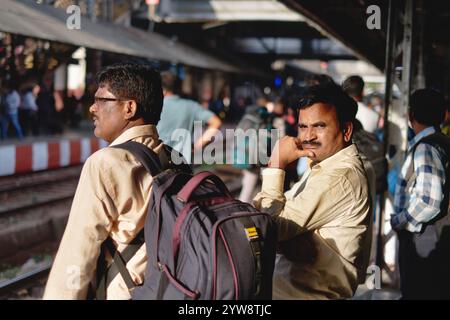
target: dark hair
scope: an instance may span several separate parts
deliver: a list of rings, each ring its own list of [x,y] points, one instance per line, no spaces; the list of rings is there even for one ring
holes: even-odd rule
[[[419,89],[414,92],[411,96],[409,106],[410,104],[410,110],[415,120],[421,124],[429,126],[438,126],[444,121],[446,109],[444,96],[440,92],[430,89]]]
[[[356,75],[354,75],[349,77],[343,82],[342,87],[345,92],[349,95],[353,97],[358,97],[362,96],[364,87],[364,81],[361,76]]]
[[[159,72],[148,65],[142,64],[121,63],[110,66],[98,73],[97,78],[98,85],[107,84],[111,92],[119,98],[124,99],[132,99],[136,101],[137,105],[136,118],[143,118],[146,123],[156,125],[159,121],[163,103],[163,97],[161,85],[161,78]]]
[[[335,107],[340,127],[343,127],[344,124],[348,122],[354,122],[358,107],[356,102],[344,92],[339,85],[332,83],[325,83],[323,84],[315,85],[308,88],[302,96],[299,103],[299,109],[305,109],[312,106],[313,104],[320,103],[328,104]]]
[[[306,77],[306,79],[305,79],[308,86],[316,85],[321,84],[331,83],[335,83],[333,79],[333,78],[326,74],[314,74]]]
[[[176,75],[169,71],[164,71],[166,72],[162,72],[161,76],[162,80],[162,87],[164,90],[169,91],[175,93],[179,93],[180,85],[179,80]]]

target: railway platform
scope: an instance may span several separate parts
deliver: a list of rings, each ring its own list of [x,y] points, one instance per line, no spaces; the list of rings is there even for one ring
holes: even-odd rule
[[[27,137],[22,140],[14,139],[6,139],[0,141],[0,177],[27,173],[59,168],[81,164],[94,152],[108,145],[106,141],[96,138],[93,134],[92,126],[86,121],[79,130],[67,129],[62,134]]]

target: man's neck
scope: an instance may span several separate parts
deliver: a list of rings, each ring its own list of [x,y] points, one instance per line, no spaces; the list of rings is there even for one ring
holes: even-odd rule
[[[362,96],[352,96],[353,99],[358,103],[358,102],[362,102]]]
[[[107,142],[111,143],[115,140],[126,131],[129,129],[137,126],[146,125],[146,124],[143,118],[138,118],[138,119],[130,121],[116,134],[114,138],[110,139],[112,140]]]
[[[415,135],[417,135],[424,130],[429,127],[429,126],[421,124],[416,121],[413,121],[415,122],[411,124],[412,126],[413,132],[414,130]]]
[[[176,95],[172,92],[170,91],[163,91],[163,93],[164,97],[168,97]]]

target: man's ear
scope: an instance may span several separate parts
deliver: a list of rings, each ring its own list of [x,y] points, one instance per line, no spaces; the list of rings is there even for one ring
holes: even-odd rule
[[[344,141],[346,142],[350,142],[351,140],[352,135],[353,131],[353,122],[346,122],[343,127],[343,131]]]
[[[126,102],[125,100],[124,111],[124,116],[126,120],[130,120],[134,118],[136,116],[137,112],[137,104],[135,100],[127,100]]]

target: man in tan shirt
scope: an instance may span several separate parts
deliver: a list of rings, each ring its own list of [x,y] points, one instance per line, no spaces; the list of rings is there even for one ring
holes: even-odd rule
[[[259,209],[277,216],[279,247],[274,275],[274,299],[339,299],[352,297],[359,282],[364,280],[370,252],[371,229],[372,225],[371,208],[367,178],[357,148],[351,142],[353,123],[357,109],[356,103],[335,84],[324,84],[310,87],[300,102],[299,123],[299,134],[297,138],[285,137],[277,142],[272,153],[268,168],[262,172],[262,190],[254,199],[255,206]],[[310,167],[299,182],[283,195],[284,169],[289,163],[305,155],[311,160]]]
[[[87,299],[89,285],[95,278],[96,269],[102,243],[109,235],[120,253],[143,227],[149,203],[152,179],[140,163],[130,152],[115,148],[105,148],[98,151],[88,158],[83,168],[70,213],[69,219],[45,289],[44,299]],[[164,149],[159,141],[156,126],[160,118],[163,98],[159,73],[147,66],[141,65],[119,64],[107,68],[98,75],[99,87],[95,94],[95,102],[90,108],[94,123],[96,136],[105,140],[113,146],[131,140],[146,145],[158,154]],[[126,265],[135,284],[142,284],[146,261],[146,252],[144,244]],[[120,274],[112,278],[106,292],[106,299],[130,299],[130,294],[124,281]]]

